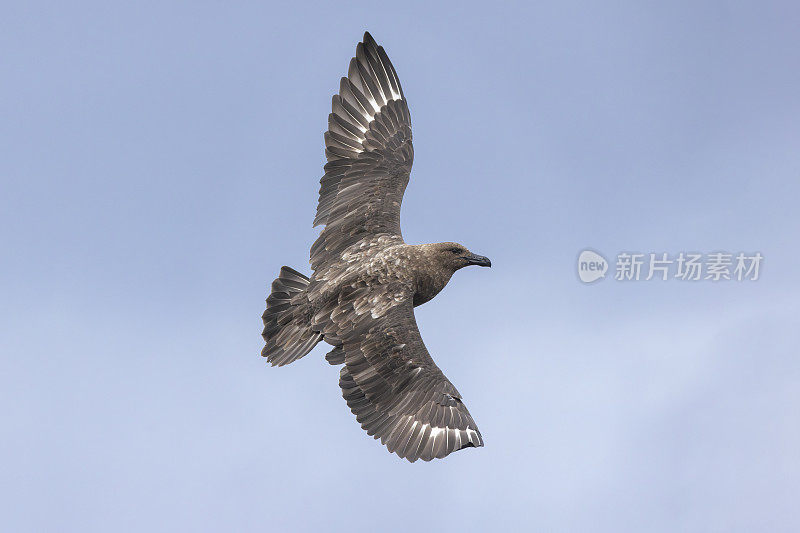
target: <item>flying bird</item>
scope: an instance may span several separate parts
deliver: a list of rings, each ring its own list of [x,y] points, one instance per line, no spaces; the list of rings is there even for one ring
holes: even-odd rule
[[[455,450],[483,446],[483,439],[459,392],[435,364],[422,340],[413,309],[437,296],[458,269],[471,265],[491,267],[491,261],[454,242],[408,245],[401,236],[400,215],[402,198],[410,176],[413,154],[410,114],[398,76],[383,48],[366,32],[350,63],[347,77],[341,79],[339,93],[333,96],[325,140],[326,159],[314,226],[325,225],[310,252],[311,278],[285,265],[272,285],[263,317],[265,346],[261,353],[274,366],[286,365],[306,355],[322,340],[334,347],[325,357],[331,365],[342,365],[339,381],[343,397],[363,429],[397,455],[411,461],[443,458]]]

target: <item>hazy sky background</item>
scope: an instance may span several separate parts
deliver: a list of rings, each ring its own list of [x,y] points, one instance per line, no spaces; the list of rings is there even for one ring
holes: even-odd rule
[[[800,9],[797,3],[571,3],[328,3],[316,5],[206,2],[66,3],[6,2],[0,17],[0,341],[0,455],[0,515],[7,531],[479,531],[800,531],[800,333],[798,276],[800,220]],[[404,236],[409,243],[456,240],[493,259],[493,268],[463,270],[434,302],[416,311],[430,353],[461,392],[486,440],[485,448],[461,451],[440,462],[407,464],[365,435],[339,395],[338,370],[324,362],[324,345],[288,368],[269,368],[261,358],[261,318],[269,284],[284,263],[307,273],[329,102],[365,28],[385,47],[402,80],[414,122],[415,164],[403,207]],[[760,251],[765,259],[757,282],[578,282],[576,256],[586,246],[602,252]]]

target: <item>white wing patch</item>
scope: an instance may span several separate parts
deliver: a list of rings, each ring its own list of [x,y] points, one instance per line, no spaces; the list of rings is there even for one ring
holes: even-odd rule
[[[361,146],[352,148],[357,152],[360,153],[364,151],[363,143],[366,141],[366,133],[378,114],[382,108],[372,96],[366,96],[367,100],[371,106],[373,110],[362,108],[363,112],[361,114],[362,118],[366,119],[368,126],[364,127],[359,124],[358,128],[361,133],[357,139]],[[386,99],[387,103],[391,101],[402,100],[401,96],[392,92],[391,97]]]

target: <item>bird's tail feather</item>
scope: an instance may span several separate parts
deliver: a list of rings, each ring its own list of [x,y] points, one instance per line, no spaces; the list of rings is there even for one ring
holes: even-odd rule
[[[262,316],[264,327],[262,334],[266,344],[261,353],[274,366],[282,366],[292,362],[308,354],[322,338],[322,334],[311,330],[311,312],[306,292],[309,284],[309,278],[289,267],[283,266],[278,277],[272,284],[271,293],[266,301],[266,309]]]

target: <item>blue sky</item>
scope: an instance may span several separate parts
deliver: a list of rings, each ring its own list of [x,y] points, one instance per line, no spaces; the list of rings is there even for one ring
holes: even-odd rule
[[[1,402],[6,406],[0,430],[0,514],[13,531],[333,531],[434,529],[568,531],[797,531],[800,487],[800,377],[797,279],[800,181],[800,10],[795,3],[523,3],[519,4],[443,3],[269,5],[265,3],[24,3],[5,6],[0,21],[0,156]],[[330,100],[365,28],[385,47],[402,80],[414,123],[415,165],[403,205],[403,234],[409,243],[457,240],[492,259],[493,268],[460,271],[437,299],[416,312],[429,351],[461,392],[487,444],[428,464],[403,462],[363,434],[339,394],[337,369],[324,363],[324,346],[285,369],[268,368],[259,356],[261,318],[268,285],[284,263],[310,274],[307,263]],[[578,282],[576,256],[587,246],[612,258],[619,252],[760,251],[765,261],[757,282]]]

